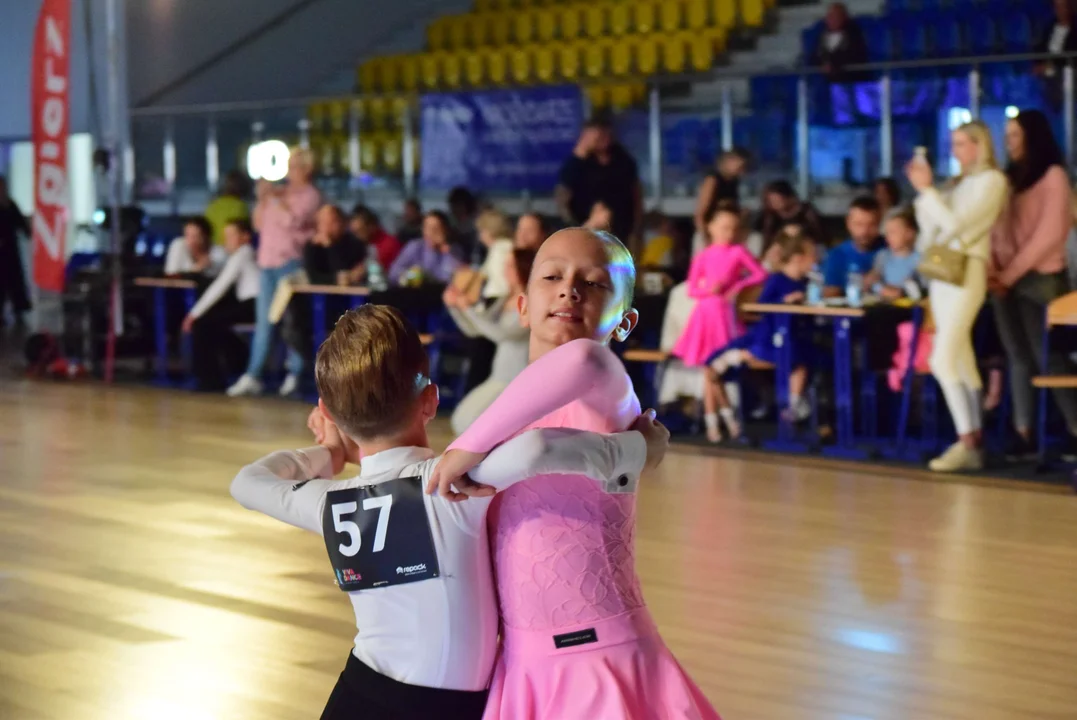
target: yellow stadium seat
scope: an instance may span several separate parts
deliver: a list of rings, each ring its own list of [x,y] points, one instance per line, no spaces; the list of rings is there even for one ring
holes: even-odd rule
[[[647,99],[648,89],[647,85],[643,83],[634,83],[630,86],[633,99],[633,104],[642,104]]]
[[[444,19],[447,25],[448,43],[448,49],[458,50],[470,46],[470,22],[466,16],[449,16]]]
[[[690,69],[697,72],[704,72],[711,69],[714,64],[715,55],[714,38],[709,33],[695,32],[687,32],[683,34],[683,41],[688,50]]]
[[[599,42],[585,42],[583,46],[583,69],[584,75],[590,78],[599,78],[605,76],[607,71],[607,46]]]
[[[636,71],[640,74],[645,75],[652,75],[658,72],[659,64],[659,42],[656,36],[646,36],[644,37],[638,37],[633,44]]]
[[[679,0],[666,0],[660,3],[659,28],[664,32],[675,32],[681,29],[683,5]]]
[[[367,127],[374,128],[382,128],[386,123],[386,117],[388,109],[388,104],[383,96],[369,96],[363,100],[362,110],[364,123]]]
[[[560,35],[563,40],[570,41],[577,39],[582,35],[582,8],[578,5],[557,6],[556,11],[558,15],[560,30]]]
[[[489,16],[487,21],[488,27],[488,36],[490,44],[500,47],[509,44],[512,30],[512,16],[508,13],[500,12]]]
[[[740,16],[744,24],[750,27],[760,27],[763,23],[766,9],[762,0],[739,0],[740,4]]]
[[[707,28],[705,33],[710,39],[713,45],[714,51],[716,55],[720,55],[726,51],[727,35],[726,29],[718,27]]]
[[[686,70],[687,58],[686,46],[683,40],[683,36],[679,34],[667,36],[662,38],[660,47],[661,63],[662,68],[665,72],[674,73],[681,73]]]
[[[642,2],[638,2],[633,5],[633,16],[634,28],[636,33],[644,34],[654,32],[657,28],[657,23],[656,19],[657,11],[657,7],[656,3],[646,0]]]
[[[475,13],[464,16],[468,32],[469,47],[481,47],[489,43],[489,38],[489,17],[484,14]]]
[[[420,60],[418,55],[407,55],[400,58],[399,66],[400,68],[400,82],[401,88],[405,91],[413,91],[418,88],[420,71]]]
[[[633,95],[631,85],[622,84],[611,86],[609,94],[610,99],[610,103],[613,109],[619,111],[626,109],[633,104]]]
[[[511,9],[513,6],[513,0],[493,0],[491,10],[498,12]]]
[[[558,64],[560,76],[566,80],[571,81],[575,80],[580,76],[581,60],[581,49],[576,43],[564,43],[557,48]]]
[[[474,51],[463,50],[463,51],[445,53],[442,59],[441,75],[443,84],[450,88],[455,89],[460,87],[462,83],[462,74],[463,56]]]
[[[484,55],[488,82],[497,85],[502,85],[506,83],[508,79],[508,64],[506,56],[506,50],[502,48],[495,48],[483,53]]]
[[[382,135],[380,145],[381,165],[388,171],[400,171],[402,164],[402,139],[398,134],[388,135]]]
[[[606,6],[599,4],[589,4],[584,6],[584,34],[590,38],[598,38],[604,35],[606,31]]]
[[[480,13],[487,12],[495,8],[495,0],[475,0],[474,9],[476,13]]]
[[[535,11],[535,19],[536,37],[539,42],[550,42],[556,37],[558,24],[558,16],[556,10],[551,8],[540,8]]]
[[[360,153],[362,169],[366,171],[372,171],[376,169],[378,165],[380,154],[380,137],[377,133],[360,134]]]
[[[530,83],[532,74],[532,54],[530,50],[527,46],[517,47],[512,49],[510,59],[510,68],[512,80],[516,83]]]
[[[586,94],[592,109],[600,109],[606,107],[609,102],[609,92],[607,87],[602,85],[594,85],[586,88]]]
[[[533,61],[535,77],[541,82],[548,83],[553,82],[556,76],[556,70],[557,66],[554,48],[548,44],[534,46],[533,51]]]
[[[536,20],[534,14],[528,11],[521,10],[516,13],[514,19],[514,42],[517,44],[528,44],[532,42],[535,36],[536,26]]]
[[[329,103],[329,126],[332,131],[342,131],[346,125],[349,108],[349,102],[345,100],[337,100]]]
[[[722,28],[730,29],[736,26],[738,13],[737,8],[737,0],[712,0],[712,15],[715,25]]]
[[[377,83],[376,75],[378,71],[376,64],[372,58],[363,62],[359,67],[358,71],[360,88],[365,92],[373,92]]]
[[[381,81],[380,86],[382,91],[387,92],[397,92],[400,88],[400,74],[401,64],[399,56],[386,56],[382,58],[381,71]]]
[[[411,109],[414,100],[409,96],[401,95],[396,95],[389,103],[388,118],[387,116],[388,124],[398,127],[403,126],[403,115]]]
[[[465,54],[464,65],[464,75],[467,83],[473,86],[480,86],[484,84],[486,80],[485,64],[486,54],[478,51],[473,51]]]
[[[320,132],[324,127],[327,110],[325,103],[312,103],[307,110],[307,117],[311,124],[311,133]]]
[[[685,0],[684,7],[686,28],[693,30],[699,30],[708,26],[709,22],[709,10],[706,0]]]
[[[429,49],[435,51],[445,49],[448,44],[448,29],[444,18],[438,18],[427,25],[427,41]]]
[[[632,70],[632,48],[628,43],[621,40],[616,41],[607,41],[602,44],[606,45],[608,55],[610,72],[615,76],[627,76]]]
[[[631,19],[630,6],[622,2],[610,4],[607,9],[608,26],[610,34],[614,36],[622,36],[628,34],[631,28]]]
[[[440,81],[441,53],[429,52],[424,54],[420,58],[420,79],[422,86],[428,89],[433,89],[437,87]]]

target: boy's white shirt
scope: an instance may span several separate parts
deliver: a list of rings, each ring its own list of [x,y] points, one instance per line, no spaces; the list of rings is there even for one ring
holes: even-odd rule
[[[349,593],[359,628],[352,654],[371,668],[402,683],[472,692],[487,688],[497,651],[498,613],[491,567],[485,516],[492,498],[471,498],[463,502],[450,502],[439,496],[424,495],[424,503],[442,573],[435,579]],[[332,477],[330,452],[321,447],[275,452],[242,469],[231,484],[231,494],[240,504],[297,527],[322,535],[322,516],[328,491],[371,485],[403,477],[421,477],[424,487],[438,461],[431,449],[414,447],[394,448],[363,458],[360,476],[345,480],[315,479]],[[502,490],[519,481],[554,474],[584,475],[600,483],[607,493],[634,493],[646,458],[646,442],[638,431],[606,435],[566,429],[545,429],[526,432],[496,448],[469,475],[476,481]]]

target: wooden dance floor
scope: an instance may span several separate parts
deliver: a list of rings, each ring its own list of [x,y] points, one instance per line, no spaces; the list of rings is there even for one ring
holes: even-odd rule
[[[643,483],[639,501],[638,564],[648,602],[670,647],[727,720],[1060,720],[1077,718],[1077,498],[1041,487],[968,484],[897,475],[893,469],[826,468],[805,460],[707,455],[684,447]],[[145,389],[0,382],[0,719],[9,720],[286,720],[317,717],[348,653],[355,630],[350,605],[333,584],[320,540],[241,509],[230,498],[227,486],[238,467],[270,450],[306,444],[305,408],[289,402],[242,400]],[[448,440],[443,422],[436,441]]]

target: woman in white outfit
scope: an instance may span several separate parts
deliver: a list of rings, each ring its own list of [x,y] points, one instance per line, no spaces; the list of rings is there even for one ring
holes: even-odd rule
[[[472,306],[451,286],[445,291],[444,300],[447,308],[461,331],[468,337],[484,337],[496,344],[490,375],[463,398],[451,416],[451,427],[456,435],[462,434],[479,415],[483,413],[505,388],[529,364],[529,330],[521,326],[516,301],[525,289],[536,252],[527,250],[514,250],[509,256],[503,272],[507,282],[506,295],[487,308],[481,303]]]
[[[952,153],[961,165],[961,175],[953,179],[942,193],[933,187],[933,175],[929,163],[921,159],[914,160],[906,168],[907,177],[919,194],[915,204],[917,220],[926,237],[926,245],[943,244],[966,253],[967,261],[963,285],[956,285],[936,280],[930,281],[929,294],[936,330],[930,367],[941,388],[958,433],[958,441],[928,465],[932,471],[946,472],[982,469],[982,436],[981,379],[972,342],[972,328],[986,297],[987,262],[990,243],[990,231],[1006,200],[1007,180],[998,169],[990,132],[983,123],[973,120],[952,132]]]

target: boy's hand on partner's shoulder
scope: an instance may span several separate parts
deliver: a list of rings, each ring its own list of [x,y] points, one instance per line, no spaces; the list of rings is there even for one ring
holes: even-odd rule
[[[639,432],[643,435],[647,448],[647,455],[644,470],[652,470],[658,467],[663,460],[669,445],[670,433],[664,425],[656,420],[656,414],[654,410],[647,410],[637,418],[629,430]]]
[[[466,500],[470,496],[487,496],[493,494],[493,488],[475,483],[466,476],[469,471],[475,467],[485,458],[487,454],[454,449],[446,452],[438,462],[426,486],[426,493],[431,494],[436,493],[452,501]]]

